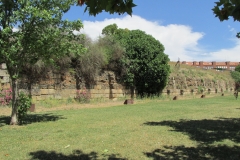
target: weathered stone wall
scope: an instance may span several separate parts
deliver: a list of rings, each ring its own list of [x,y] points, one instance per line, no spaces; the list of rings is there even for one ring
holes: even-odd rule
[[[233,81],[216,80],[196,78],[182,77],[170,77],[168,83],[168,84],[165,88],[162,93],[166,95],[177,95],[196,94],[204,94],[208,93],[209,94],[213,94],[227,92],[233,92],[235,87],[235,82]]]
[[[119,83],[118,77],[116,76],[114,72],[110,71],[103,71],[97,78],[94,84],[90,85],[82,79],[77,79],[73,74],[69,73],[61,73],[63,74],[49,72],[46,78],[40,80],[36,83],[31,84],[27,79],[23,79],[19,84],[20,91],[27,93],[31,93],[33,99],[38,100],[49,98],[54,98],[58,99],[67,98],[75,98],[77,90],[85,90],[91,94],[91,98],[103,98],[112,99],[126,97],[130,97],[130,90],[126,88],[123,84]]]
[[[66,98],[72,98],[76,97],[76,90],[87,90],[91,94],[91,98],[103,98],[107,99],[124,98],[122,97],[130,98],[131,94],[130,90],[123,85],[120,81],[118,76],[114,72],[110,71],[103,71],[96,79],[95,83],[90,85],[85,80],[80,78],[76,78],[72,72],[64,73],[60,73],[48,72],[45,77],[33,83],[29,80],[27,78],[23,78],[19,83],[19,87],[20,91],[31,94],[33,99],[37,100],[41,100],[49,98],[61,99]],[[216,81],[209,79],[200,79],[188,77],[182,77],[178,76],[176,77],[170,77],[167,85],[161,94],[166,95],[184,95],[202,93],[202,94],[206,93],[213,94],[221,92],[233,92],[235,85],[234,81],[226,81],[220,80]],[[6,88],[10,87],[9,82],[0,83],[0,88]],[[1,69],[4,71],[4,75],[5,79],[9,79],[9,77],[6,73],[6,69]]]
[[[6,64],[0,64],[0,90],[5,89],[11,88],[10,87],[10,82],[9,84],[10,80],[9,75],[7,71]]]

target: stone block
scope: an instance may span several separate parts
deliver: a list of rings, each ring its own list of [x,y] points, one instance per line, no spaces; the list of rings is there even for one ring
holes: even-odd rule
[[[90,93],[93,94],[98,94],[100,92],[98,90],[94,89],[90,89]]]
[[[107,94],[103,94],[102,97],[106,98],[110,98],[110,94],[109,93]]]
[[[122,89],[118,89],[117,92],[119,94],[123,94],[123,90]]]
[[[76,94],[77,90],[75,89],[65,89],[61,91],[64,95],[73,94],[77,95]]]
[[[117,89],[111,89],[112,94],[116,94],[117,93]]]
[[[99,91],[103,94],[109,94],[110,93],[110,89],[104,89]]]
[[[54,97],[54,95],[41,95],[41,98],[42,100],[47,99],[53,99]]]
[[[95,84],[94,89],[100,90],[102,88],[101,85],[96,85]]]
[[[128,99],[124,101],[124,105],[125,103],[126,105],[129,104],[134,104],[134,100],[132,99]]]
[[[93,94],[94,98],[101,98],[103,96],[100,94],[94,94],[94,96]]]
[[[1,63],[3,64],[0,64],[0,68],[3,69],[7,69],[7,67],[5,63]]]
[[[51,95],[55,93],[55,90],[53,89],[40,89],[40,94],[43,95]]]
[[[5,76],[1,79],[1,83],[9,83],[10,81],[10,80],[9,76]]]
[[[32,89],[31,91],[31,95],[34,96],[40,96],[41,94],[40,89]]]
[[[57,99],[63,99],[61,95],[54,95],[54,98]]]
[[[32,99],[38,101],[42,100],[41,96],[32,96]]]

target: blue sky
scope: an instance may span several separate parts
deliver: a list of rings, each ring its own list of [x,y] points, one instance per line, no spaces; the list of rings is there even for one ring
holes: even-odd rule
[[[227,21],[221,22],[215,17],[211,9],[214,7],[216,0],[186,0],[182,1],[176,0],[154,0],[148,1],[138,0],[134,0],[134,3],[138,5],[133,8],[133,16],[125,15],[119,15],[117,14],[111,15],[107,13],[101,13],[95,17],[91,16],[88,13],[84,13],[85,7],[76,6],[71,8],[65,15],[63,19],[75,20],[79,19],[83,21],[84,27],[81,32],[89,35],[94,40],[101,35],[101,30],[106,26],[110,24],[116,23],[120,28],[139,29],[144,31],[148,34],[150,34],[161,42],[165,47],[165,52],[169,57],[171,61],[177,61],[179,57],[181,61],[236,61],[240,61],[240,40],[236,38],[236,33],[240,31],[239,22],[234,22],[232,18]]]

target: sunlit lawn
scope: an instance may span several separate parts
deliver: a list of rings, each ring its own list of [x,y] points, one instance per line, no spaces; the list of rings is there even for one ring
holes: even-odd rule
[[[240,159],[240,111],[239,100],[235,100],[233,96],[219,97],[201,99],[200,98],[174,101],[162,101],[154,100],[151,102],[102,108],[77,109],[35,113],[30,113],[28,120],[29,124],[21,126],[7,126],[8,117],[4,116],[0,116],[0,159],[24,159],[38,159],[42,160],[55,159],[153,159],[224,159]]]

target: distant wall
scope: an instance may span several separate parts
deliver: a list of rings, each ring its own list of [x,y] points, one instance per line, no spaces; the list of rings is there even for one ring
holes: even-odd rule
[[[112,71],[103,71],[96,79],[94,84],[90,85],[82,78],[76,78],[72,72],[64,73],[60,73],[48,72],[47,76],[34,83],[30,83],[30,81],[26,78],[21,79],[18,86],[20,90],[26,93],[30,93],[33,99],[37,100],[41,100],[49,98],[63,99],[64,98],[75,98],[77,89],[83,90],[85,87],[91,94],[91,98],[102,98],[106,99],[125,98],[123,97],[130,98],[131,94],[130,89],[124,86],[124,84],[120,82],[120,78]],[[195,78],[183,77],[177,76],[179,77],[170,77],[167,85],[162,92],[163,95],[168,95],[172,96],[177,95],[183,95],[207,93],[212,94],[223,92],[233,92],[235,85],[234,81],[226,81],[220,80],[216,81],[209,79],[200,79]],[[5,88],[10,88],[9,76],[6,71],[6,66],[5,68],[1,66],[0,73],[1,82],[0,89]]]
[[[49,72],[48,74],[48,78],[42,80],[38,80],[40,81],[31,85],[27,79],[23,79],[19,84],[20,91],[26,92],[27,93],[31,93],[33,99],[38,100],[49,98],[63,99],[64,98],[74,98],[76,95],[77,88],[81,88],[78,90],[86,90],[91,93],[91,98],[97,98],[112,99],[126,97],[130,97],[130,90],[126,88],[123,84],[119,83],[118,77],[116,76],[114,72],[110,71],[103,71],[97,78],[94,85],[90,85],[83,79],[77,79],[73,74],[69,73],[65,73],[61,74]]]
[[[162,93],[166,95],[179,95],[198,94],[215,94],[219,93],[230,92],[228,93],[234,92],[235,84],[235,82],[233,81],[216,80],[206,79],[197,78],[181,77],[170,77],[169,80],[168,84],[165,88]]]

